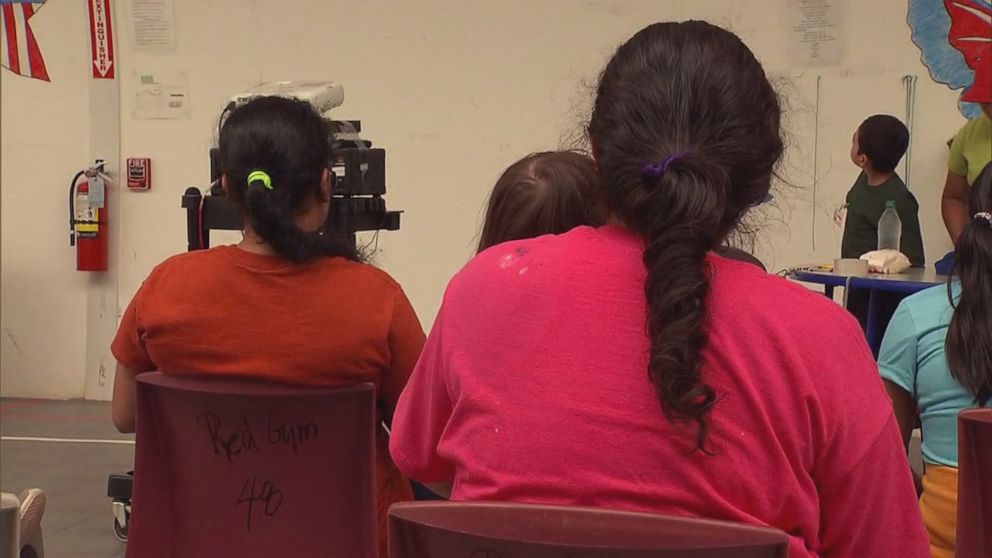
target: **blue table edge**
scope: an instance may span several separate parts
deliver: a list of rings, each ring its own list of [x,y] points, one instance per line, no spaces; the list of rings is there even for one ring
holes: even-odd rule
[[[908,292],[916,292],[937,286],[946,284],[947,276],[936,276],[936,281],[908,281],[885,279],[884,280],[871,276],[840,276],[827,272],[805,271],[796,271],[786,276],[791,279],[802,282],[820,284],[830,287],[844,287],[859,288],[885,291]]]

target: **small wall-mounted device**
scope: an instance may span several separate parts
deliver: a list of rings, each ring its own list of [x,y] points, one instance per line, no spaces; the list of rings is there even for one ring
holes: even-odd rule
[[[128,158],[126,170],[127,174],[127,188],[130,190],[150,190],[151,186],[151,179],[150,158]]]

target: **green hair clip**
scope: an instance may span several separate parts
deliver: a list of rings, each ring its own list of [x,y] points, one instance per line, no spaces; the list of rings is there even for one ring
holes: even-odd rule
[[[251,186],[256,180],[261,181],[265,188],[271,190],[273,189],[271,178],[265,171],[257,170],[252,172],[248,175],[247,180],[248,186]]]

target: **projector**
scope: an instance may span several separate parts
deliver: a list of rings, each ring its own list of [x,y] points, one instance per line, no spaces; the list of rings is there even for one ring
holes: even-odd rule
[[[264,96],[278,96],[298,99],[308,102],[323,114],[343,104],[344,100],[344,90],[342,85],[332,82],[277,81],[270,83],[264,83],[247,92],[236,94],[229,99],[229,107],[241,106],[254,98]]]
[[[325,113],[344,103],[344,89],[340,84],[329,81],[321,82],[279,81],[260,85],[251,90],[231,96],[221,115],[222,122],[229,112],[258,97],[277,96],[301,100],[310,104],[323,115],[328,124],[329,141],[332,147],[332,158],[327,162],[331,175],[331,193],[333,198],[325,229],[336,240],[357,248],[355,233],[362,231],[399,230],[401,211],[388,210],[383,197],[386,193],[385,168],[385,149],[374,147],[371,141],[361,137],[361,120],[334,120]],[[206,196],[193,186],[184,193],[182,206],[188,210],[187,222],[192,224],[188,232],[189,251],[209,247],[209,229],[240,230],[243,225],[240,214],[227,198],[220,184],[222,173],[219,150],[216,146],[209,151],[211,185]]]

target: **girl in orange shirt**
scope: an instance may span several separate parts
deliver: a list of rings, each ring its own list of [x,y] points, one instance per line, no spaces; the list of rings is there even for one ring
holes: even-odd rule
[[[219,142],[223,189],[244,215],[244,239],[238,244],[176,255],[156,267],[138,291],[125,312],[111,350],[118,361],[112,407],[114,424],[123,432],[134,432],[136,375],[154,369],[166,374],[237,376],[301,385],[332,387],[370,381],[376,385],[379,415],[387,424],[425,341],[422,327],[401,287],[383,271],[360,261],[354,250],[331,242],[323,233],[331,199],[328,163],[331,156],[327,123],[308,103],[284,98],[261,97],[233,110],[222,124]],[[408,481],[396,469],[387,450],[387,433],[380,427],[377,437],[377,474],[381,548],[385,550],[385,512],[392,502],[413,499]]]

